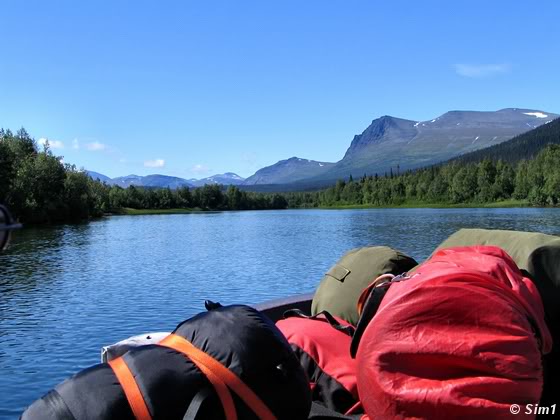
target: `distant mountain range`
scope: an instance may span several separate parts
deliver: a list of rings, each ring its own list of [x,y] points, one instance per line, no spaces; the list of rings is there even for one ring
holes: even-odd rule
[[[92,179],[97,179],[110,185],[117,185],[126,188],[130,186],[137,186],[157,188],[170,188],[174,189],[185,186],[190,187],[199,187],[208,184],[237,185],[243,183],[244,179],[236,174],[232,173],[219,174],[202,179],[191,179],[187,180],[182,178],[157,174],[144,176],[132,175],[114,178],[111,178],[99,173],[92,171],[86,171]]]
[[[195,179],[190,179],[186,181],[193,186],[198,187],[203,186],[207,184],[235,185],[240,185],[244,183],[245,179],[236,174],[231,172],[226,172],[228,173],[214,175],[210,177],[204,178],[199,180]]]
[[[331,184],[339,179],[377,174],[382,175],[391,171],[403,171],[443,162],[474,151],[502,143],[516,136],[549,123],[560,115],[539,110],[515,108],[508,108],[493,112],[469,111],[451,111],[431,120],[423,121],[416,121],[387,116],[376,119],[360,134],[355,136],[342,159],[335,163],[317,161],[293,157],[261,169],[246,179],[232,173],[217,175],[200,180],[189,180],[161,175],[152,175],[141,177],[133,175],[112,179],[93,172],[89,173],[105,182],[123,186],[136,185],[155,187],[199,186],[213,183],[239,185],[245,189],[266,190],[291,190],[312,189]]]
[[[372,175],[417,168],[445,161],[464,154],[504,142],[518,135],[548,123],[560,116],[556,114],[531,109],[510,108],[492,112],[468,111],[451,111],[431,120],[423,121],[416,121],[387,116],[376,119],[359,135],[355,136],[342,159],[335,163],[326,163],[320,172],[310,176],[306,173],[307,168],[297,171],[292,168],[287,169],[286,160],[260,170],[246,181],[250,180],[258,174],[274,174],[270,177],[260,176],[255,184],[277,184],[282,183],[285,190],[308,189],[332,184],[339,179],[346,179],[351,175],[358,178],[365,174]],[[288,173],[292,180],[291,184],[285,181]]]

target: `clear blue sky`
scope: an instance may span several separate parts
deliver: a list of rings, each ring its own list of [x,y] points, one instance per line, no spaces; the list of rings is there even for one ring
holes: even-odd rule
[[[292,156],[335,162],[341,158],[353,137],[379,116],[390,115],[425,121],[452,109],[495,110],[507,107],[525,107],[560,113],[560,2],[474,1],[175,1],[6,1],[0,0],[0,126],[14,130],[24,126],[36,139],[47,138],[65,161],[111,176],[160,173],[190,178],[231,171],[247,177],[259,168]]]

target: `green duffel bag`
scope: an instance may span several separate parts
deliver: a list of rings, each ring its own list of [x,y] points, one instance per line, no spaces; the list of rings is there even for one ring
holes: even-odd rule
[[[498,246],[506,251],[512,258],[520,269],[527,272],[538,288],[549,319],[560,322],[560,237],[540,233],[499,230],[475,229],[462,229],[452,235],[439,245],[436,251],[445,248],[461,246],[486,245]]]
[[[345,320],[355,326],[358,321],[357,303],[362,291],[379,276],[387,273],[398,275],[406,272],[418,264],[414,259],[401,252],[385,246],[373,246],[355,249],[348,252],[327,272],[321,281],[314,296],[311,310],[313,315],[325,310],[334,315]]]
[[[497,246],[503,249],[511,256],[518,266],[533,281],[540,293],[544,308],[546,321],[554,340],[553,351],[544,357],[544,383],[543,394],[540,404],[542,406],[548,406],[557,402],[557,390],[560,386],[560,237],[538,233],[500,230],[472,229],[462,229],[452,235],[438,246],[437,250],[450,247],[480,245],[490,245]]]

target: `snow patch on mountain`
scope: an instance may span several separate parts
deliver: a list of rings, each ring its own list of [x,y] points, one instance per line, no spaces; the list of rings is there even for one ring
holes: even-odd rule
[[[548,116],[548,115],[541,112],[526,112],[525,115],[533,116],[537,118],[547,118]]]

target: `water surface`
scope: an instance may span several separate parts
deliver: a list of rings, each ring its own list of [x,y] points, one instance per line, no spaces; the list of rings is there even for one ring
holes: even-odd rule
[[[393,246],[422,261],[445,238],[460,228],[474,227],[524,230],[560,234],[560,209],[373,209],[369,210],[299,210],[111,217],[85,224],[26,229],[18,233],[9,252],[0,256],[0,418],[15,418],[29,404],[65,378],[83,368],[98,362],[101,347],[133,335],[153,331],[170,331],[182,320],[202,310],[205,298],[226,304],[239,303],[254,304],[265,300],[314,290],[326,270],[348,249],[372,244]]]

